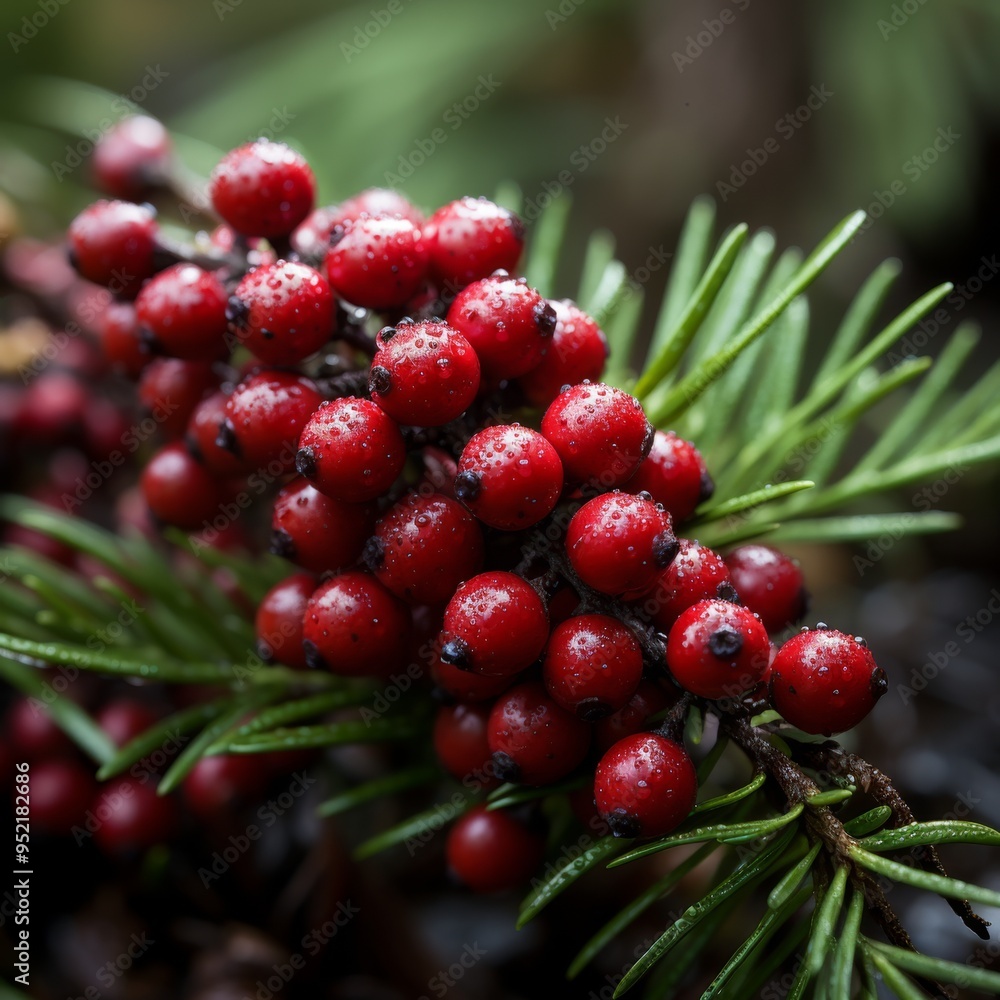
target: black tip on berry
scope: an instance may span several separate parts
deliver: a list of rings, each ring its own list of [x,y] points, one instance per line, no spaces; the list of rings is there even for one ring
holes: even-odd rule
[[[501,751],[497,751],[492,754],[492,763],[495,776],[505,782],[519,782],[521,774],[521,768],[509,755]]]
[[[141,346],[145,352],[152,354],[156,354],[160,352],[160,345],[151,329],[141,325],[138,330],[138,338]]]
[[[374,571],[383,566],[385,549],[384,544],[379,537],[374,535],[368,539],[363,548],[361,556],[362,560],[369,570]]]
[[[220,424],[215,443],[218,447],[239,457],[241,453],[241,451],[234,427],[230,420],[226,419]]]
[[[577,706],[576,711],[577,716],[582,720],[586,722],[595,722],[611,714],[612,710],[611,706],[595,697],[583,699]]]
[[[466,642],[455,637],[443,644],[440,651],[440,659],[445,663],[462,670],[471,670],[472,666],[469,647]]]
[[[652,423],[647,420],[646,429],[640,452],[643,459],[648,455],[652,447],[655,437],[655,428]]]
[[[262,327],[259,331],[261,335],[265,340],[269,340],[274,339],[275,334],[271,330]]]
[[[228,300],[225,314],[228,322],[235,326],[244,326],[251,310],[249,304],[238,296],[234,294]]]
[[[275,662],[272,648],[261,640],[257,640],[256,647],[257,654],[263,663],[269,665]]]
[[[523,243],[526,235],[526,228],[523,220],[515,212],[509,212],[509,222],[512,233],[514,237],[518,242]]]
[[[703,471],[701,475],[698,502],[700,504],[705,502],[713,497],[715,490],[715,484],[713,479],[707,471]]]
[[[380,365],[376,365],[371,368],[369,373],[368,388],[369,393],[374,394],[384,395],[388,393],[392,386],[391,374],[388,369]]]
[[[466,503],[474,501],[480,494],[482,486],[481,477],[476,473],[468,470],[460,473],[456,476],[454,484],[454,496],[461,502]]]
[[[735,588],[732,583],[728,581],[724,581],[718,585],[716,592],[718,598],[733,604],[741,605],[742,602]]]
[[[673,562],[679,551],[680,544],[673,532],[668,529],[657,535],[653,542],[653,561],[660,569],[665,569]]]
[[[269,549],[271,553],[294,562],[296,556],[296,547],[290,534],[282,528],[274,528],[271,534]]]
[[[67,245],[66,250],[66,257],[71,267],[75,270],[79,271],[79,259],[75,250],[71,245]]]
[[[738,655],[743,646],[743,637],[740,633],[728,628],[721,628],[713,633],[708,639],[707,647],[712,654],[721,659],[730,659]]]
[[[314,477],[317,470],[317,460],[314,452],[310,447],[299,448],[296,454],[295,461],[295,467],[299,474],[309,479]]]
[[[622,808],[617,808],[604,817],[613,836],[617,838],[634,838],[639,835],[641,828],[639,819]]]
[[[328,243],[329,247],[333,247],[336,245],[343,239],[347,232],[347,227],[343,225],[338,224],[333,226],[328,237]]]
[[[888,690],[888,680],[887,675],[884,669],[880,667],[876,667],[872,674],[870,684],[870,689],[873,697],[877,700],[883,696]]]
[[[307,666],[311,669],[328,669],[328,665],[325,660],[319,652],[315,644],[308,640],[304,640],[302,644],[303,649]]]
[[[534,317],[537,325],[543,336],[549,337],[554,333],[557,322],[557,315],[555,310],[549,302],[544,301],[536,306],[534,312]]]

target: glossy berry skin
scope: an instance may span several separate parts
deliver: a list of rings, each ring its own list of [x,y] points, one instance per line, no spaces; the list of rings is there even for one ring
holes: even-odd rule
[[[750,544],[739,547],[724,558],[733,582],[743,604],[759,615],[766,629],[773,633],[799,621],[805,615],[808,604],[808,595],[805,589],[803,575],[797,563],[786,555],[764,545]]]
[[[113,700],[104,705],[96,717],[97,723],[116,747],[121,747],[146,731],[158,721],[158,713],[148,705],[134,698],[121,697]]]
[[[498,699],[491,710],[488,726],[488,739],[496,775],[500,780],[535,785],[547,785],[565,777],[582,762],[590,746],[591,730],[588,724],[564,709],[550,697],[541,682],[529,681],[513,687]]]
[[[31,767],[29,780],[30,794],[30,823],[32,832],[59,835],[69,834],[73,826],[83,824],[85,814],[93,798],[96,786],[92,774],[87,767],[72,759],[57,758],[36,763]]]
[[[770,645],[767,633],[760,621],[749,609],[722,599],[702,600],[684,611],[670,630],[666,652],[667,664],[673,677],[682,688],[698,696],[715,699],[734,699],[757,685],[767,669],[770,656]]]
[[[453,292],[500,269],[511,272],[515,270],[524,246],[524,225],[517,216],[484,198],[465,197],[439,208],[428,221],[425,232],[430,254],[430,265],[433,276]]]
[[[562,492],[563,476],[561,461],[554,447],[538,432],[517,424],[492,426],[478,432],[468,441],[460,456],[454,488],[455,496],[485,524],[503,530],[518,530],[538,523],[553,510]]]
[[[592,484],[606,490],[620,485],[630,479],[642,462],[653,442],[654,432],[639,401],[622,390],[599,383],[583,383],[564,390],[547,408],[541,424],[541,432],[554,445],[562,460],[567,482]]]
[[[397,424],[372,401],[353,397],[343,397],[323,404],[312,414],[302,431],[296,456],[296,469],[322,492],[335,499],[351,502],[362,502],[376,499],[391,487],[401,472],[405,461],[406,446]]]
[[[462,414],[475,398],[480,386],[480,362],[472,346],[464,336],[444,323],[420,322],[384,328],[377,336],[377,351],[372,362],[369,383],[370,396],[378,406],[399,423],[424,427],[439,426],[450,422]]]
[[[272,587],[260,602],[255,615],[255,627],[258,653],[265,662],[279,662],[296,669],[306,669],[308,665],[302,644],[304,619],[309,600],[316,588],[316,582],[311,574],[299,572],[289,576]]]
[[[421,285],[427,273],[429,257],[427,247],[418,228],[406,219],[386,217],[363,217],[346,225],[340,240],[334,230],[331,248],[326,257],[325,266],[329,283],[339,296],[355,305],[382,310],[403,306]]]
[[[464,704],[491,702],[515,683],[517,676],[484,676],[442,661],[435,652],[430,668],[431,676],[440,689],[447,695]]]
[[[226,419],[219,437],[220,445],[233,452],[251,467],[269,467],[273,462],[287,472],[293,468],[300,435],[312,415],[323,401],[314,382],[296,373],[277,370],[265,370],[253,374],[236,387],[226,403]]]
[[[678,550],[678,543],[673,533],[669,514],[650,500],[617,491],[598,496],[584,504],[571,519],[566,536],[566,551],[574,570],[585,584],[605,594],[620,595],[640,592],[652,584],[657,574],[670,564]]]
[[[216,274],[189,263],[178,263],[158,274],[145,285],[136,300],[136,315],[141,338],[157,352],[185,360],[210,361],[225,355],[226,314],[227,296],[224,286]]]
[[[733,594],[729,571],[722,557],[709,548],[689,539],[679,539],[679,551],[669,566],[659,573],[653,586],[641,600],[640,607],[661,631],[668,632],[681,613],[699,601],[716,597],[733,598]]]
[[[549,695],[562,707],[588,722],[596,721],[624,707],[634,693],[642,677],[643,665],[641,648],[630,630],[616,619],[606,615],[589,614],[570,618],[553,628],[546,649],[543,664],[543,679]]]
[[[381,585],[372,575],[358,571],[349,571],[335,576],[319,586],[310,598],[304,618],[303,634],[307,660],[311,667],[329,669],[332,673],[343,676],[381,676],[401,665],[407,651],[411,625],[410,615],[406,606]]]
[[[520,378],[519,382],[526,397],[536,407],[545,408],[556,398],[564,387],[576,385],[585,381],[598,382],[603,374],[608,353],[607,339],[594,319],[569,300],[549,300],[556,315],[556,325],[547,352],[538,365]]]
[[[4,718],[4,735],[18,755],[18,759],[31,761],[72,754],[74,744],[55,722],[45,707],[36,700],[18,698],[9,707]]]
[[[365,560],[380,582],[398,597],[410,604],[440,605],[448,601],[462,581],[471,578],[483,568],[484,542],[481,529],[472,516],[455,501],[439,494],[423,495],[411,493],[399,501],[380,518],[365,549]]]
[[[372,503],[353,504],[327,497],[304,479],[295,479],[281,489],[273,505],[271,551],[314,573],[347,568],[356,562],[375,523],[376,509]]]
[[[228,811],[255,800],[267,785],[267,775],[254,755],[232,754],[221,754],[202,758],[187,775],[182,785],[185,802],[192,812],[203,821],[210,821],[218,817],[219,813]]]
[[[219,379],[208,362],[194,362],[171,358],[155,358],[142,370],[138,385],[138,396],[144,410],[148,412],[158,424],[161,434],[167,438],[177,438],[184,434],[194,411],[203,398],[217,388]]]
[[[445,769],[456,778],[469,781],[475,787],[495,787],[498,783],[492,774],[492,765],[487,736],[487,727],[490,711],[490,705],[474,704],[460,704],[439,707],[433,729],[433,743],[436,755]]]
[[[89,810],[99,823],[93,837],[99,848],[108,855],[129,854],[143,850],[170,838],[176,824],[176,808],[173,800],[157,795],[155,786],[149,782],[145,783],[136,778],[113,779],[101,788]]]
[[[556,324],[556,313],[550,304],[522,278],[515,279],[504,276],[494,276],[471,283],[457,295],[448,312],[447,323],[463,334],[472,345],[479,358],[484,377],[495,382],[523,375],[539,364],[549,346]]]
[[[440,647],[442,660],[486,676],[511,676],[523,670],[538,658],[548,638],[548,620],[544,604],[534,589],[520,577],[510,572],[494,571],[479,574],[460,584],[445,609]]]
[[[888,687],[885,671],[877,666],[869,649],[855,638],[832,629],[819,629],[800,633],[790,638],[778,650],[770,667],[770,688],[772,704],[789,723],[805,732],[827,736],[850,729],[859,723],[873,708]]]
[[[697,795],[697,776],[693,763],[683,746],[658,734],[646,733],[626,737],[606,752],[597,765],[594,786],[595,801],[599,814],[608,824],[614,836],[648,838],[662,836],[672,831],[687,817],[695,803]]]
[[[423,213],[398,191],[386,188],[372,187],[364,190],[340,203],[332,213],[334,225],[355,221],[363,216],[401,217],[420,229],[426,221]]]
[[[228,397],[223,391],[219,390],[203,398],[193,410],[186,429],[185,442],[189,451],[206,469],[213,477],[221,479],[235,477],[250,471],[249,465],[232,452],[220,446],[218,442],[219,432],[225,420]]]
[[[72,262],[79,273],[88,280],[107,287],[122,298],[134,298],[143,281],[154,273],[154,256],[158,231],[154,214],[149,208],[122,201],[97,201],[74,218],[68,230],[69,248]]]
[[[658,684],[644,678],[639,683],[635,691],[626,704],[616,712],[597,721],[594,727],[594,740],[596,749],[602,754],[615,744],[626,737],[650,728],[650,720],[671,705],[674,699]]]
[[[680,438],[673,432],[656,431],[649,453],[625,488],[634,493],[645,491],[670,512],[676,522],[687,519],[699,504],[709,499],[714,491],[714,485],[700,454],[692,444]]]
[[[227,153],[213,171],[209,183],[209,194],[214,208],[230,226],[245,236],[258,236],[270,239],[288,236],[312,209],[315,196],[315,178],[305,159],[285,145],[261,139],[234,149]]]
[[[91,162],[91,169],[96,185],[111,196],[131,201],[141,201],[157,188],[166,182],[171,168],[172,146],[168,131],[158,120],[143,115],[136,115],[125,118],[108,131],[96,144]]]
[[[524,888],[543,859],[545,846],[544,837],[530,829],[503,810],[488,811],[485,806],[476,806],[460,818],[449,831],[445,846],[448,867],[463,884],[477,893],[490,893]]]
[[[96,321],[97,334],[102,352],[112,368],[133,379],[137,377],[151,358],[149,353],[140,340],[138,324],[133,303],[121,301],[113,301],[108,303]]]
[[[152,457],[141,474],[140,483],[143,495],[152,514],[163,523],[190,530],[198,529],[219,513],[219,508],[229,494],[188,451],[182,443],[175,442],[165,446]]]
[[[259,359],[269,365],[294,365],[320,350],[333,334],[334,320],[334,298],[328,282],[318,271],[302,263],[280,261],[254,268],[241,279],[228,303],[227,315],[231,337],[246,347]]]

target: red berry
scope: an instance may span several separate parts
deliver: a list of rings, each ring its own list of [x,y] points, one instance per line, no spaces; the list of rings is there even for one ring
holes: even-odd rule
[[[140,340],[139,331],[134,305],[128,302],[111,301],[96,319],[97,333],[103,354],[113,368],[134,379],[138,376],[150,359],[150,355]]]
[[[533,587],[512,572],[483,572],[459,585],[445,609],[440,657],[445,662],[488,676],[512,676],[524,669],[538,658],[548,637],[548,621],[544,604]]]
[[[296,669],[305,669],[307,665],[305,652],[302,646],[304,619],[308,602],[316,587],[315,579],[308,573],[296,573],[273,586],[261,601],[255,616],[255,625],[258,653],[267,662],[279,662]]]
[[[224,488],[186,449],[182,443],[175,442],[165,446],[151,458],[142,473],[140,482],[144,498],[154,516],[164,523],[189,530],[199,529],[219,513],[219,508],[228,495]]]
[[[582,762],[588,751],[591,739],[591,729],[586,723],[561,707],[549,696],[540,682],[530,681],[518,685],[501,696],[492,708],[488,725],[488,737],[496,774],[501,780],[536,785],[550,784],[566,776]]]
[[[48,371],[32,382],[22,394],[15,412],[12,429],[17,437],[36,444],[59,444],[78,437],[90,402],[90,395],[84,383],[74,375],[59,371]]]
[[[594,787],[595,800],[599,813],[608,824],[614,836],[647,838],[662,836],[674,830],[689,814],[697,798],[697,776],[693,763],[683,746],[658,734],[648,733],[626,737],[606,752],[597,766]]]
[[[375,187],[364,190],[342,202],[330,211],[334,226],[356,221],[364,216],[398,217],[408,221],[418,228],[422,227],[425,221],[424,214],[399,192],[389,189]]]
[[[514,279],[504,276],[494,276],[476,281],[458,294],[448,312],[447,322],[467,338],[478,355],[484,376],[496,381],[523,375],[539,364],[547,349],[556,324],[556,313],[549,303],[523,279]]]
[[[235,388],[226,405],[226,419],[219,437],[220,445],[232,451],[252,467],[261,467],[276,463],[286,472],[294,467],[299,438],[310,417],[322,403],[322,397],[313,381],[294,372],[263,370],[252,375]]]
[[[377,336],[378,348],[371,365],[369,389],[373,400],[391,417],[400,423],[424,427],[443,425],[460,416],[474,400],[480,385],[480,365],[478,357],[466,338],[446,324],[434,322],[420,322],[384,328]]]
[[[611,489],[627,481],[636,471],[652,445],[654,433],[639,401],[622,390],[599,383],[593,384],[583,383],[564,390],[550,405],[543,416],[541,431],[555,447],[563,463],[567,482],[589,483],[605,489]]]
[[[635,691],[642,677],[643,665],[641,648],[630,630],[616,619],[605,615],[589,614],[570,618],[553,629],[546,648],[543,664],[543,679],[549,695],[562,707],[588,722],[596,721],[623,707]]]
[[[344,397],[322,404],[312,415],[301,432],[295,467],[323,493],[334,498],[350,502],[373,500],[388,491],[402,471],[406,454],[406,446],[397,424],[372,401],[353,397]]]
[[[604,334],[594,319],[569,300],[551,300],[550,304],[556,313],[556,325],[547,352],[538,365],[520,378],[520,384],[528,400],[539,408],[547,407],[565,386],[572,386],[586,381],[597,382],[603,374],[608,353],[608,345]]]
[[[124,854],[142,850],[169,839],[176,824],[176,808],[173,800],[157,795],[155,787],[136,778],[129,778],[102,786],[90,809],[99,824],[94,834],[97,845],[107,854]]]
[[[226,313],[227,296],[224,286],[216,274],[189,263],[178,263],[155,276],[143,288],[136,300],[136,314],[142,339],[164,354],[186,360],[211,361],[225,355]]]
[[[229,225],[245,236],[258,236],[270,239],[288,236],[312,209],[315,196],[315,178],[303,157],[283,144],[261,139],[232,150],[224,156],[212,173],[209,184],[209,194],[215,209]]]
[[[279,261],[255,268],[242,278],[229,302],[227,311],[230,333],[259,359],[269,365],[294,365],[320,350],[333,335],[334,317],[334,298],[328,283],[319,272],[302,263]]]
[[[517,530],[536,524],[553,510],[562,491],[563,477],[561,461],[554,447],[538,432],[517,424],[492,426],[478,432],[467,443],[461,454],[454,486],[455,496],[482,521],[492,527],[505,530]]]
[[[166,182],[170,171],[172,154],[171,141],[166,128],[157,120],[144,115],[136,115],[125,118],[104,134],[95,146],[91,166],[96,185],[111,196],[132,201],[140,201]]]
[[[617,491],[598,496],[584,504],[571,519],[566,536],[566,551],[573,568],[584,583],[606,594],[619,595],[641,591],[651,585],[658,573],[671,563],[678,550],[678,543],[673,533],[669,514],[650,500]]]
[[[229,811],[255,799],[267,784],[267,777],[255,755],[222,754],[201,758],[183,781],[183,794],[188,807],[202,820],[209,821],[218,817],[219,813]]]
[[[187,361],[171,358],[158,358],[151,361],[142,372],[138,385],[138,396],[143,407],[152,417],[166,438],[178,438],[185,433],[192,414],[203,397],[217,388],[219,379],[209,363]]]
[[[32,831],[56,835],[68,835],[72,828],[83,824],[85,814],[93,798],[96,786],[90,770],[75,760],[67,759],[54,759],[38,762],[32,766],[29,779],[30,793],[30,821]]]
[[[457,586],[481,570],[484,557],[484,544],[481,530],[473,517],[453,500],[438,494],[427,496],[411,493],[398,502],[381,517],[365,550],[366,562],[385,587],[410,604],[441,605],[453,595]]]
[[[787,722],[806,732],[827,736],[850,729],[859,723],[873,708],[888,687],[885,671],[876,665],[870,650],[858,639],[835,630],[822,628],[797,634],[789,639],[779,649],[770,668],[771,701]]]
[[[328,498],[305,480],[296,479],[281,489],[274,503],[272,519],[271,551],[315,573],[349,567],[357,560],[374,525],[377,510],[372,503],[353,504]]]
[[[489,705],[474,705],[460,704],[438,708],[433,729],[433,741],[436,755],[446,770],[459,780],[468,779],[477,783],[481,787],[493,787],[498,783],[493,775],[487,736],[487,725],[490,713]]]
[[[431,674],[436,684],[447,694],[461,703],[491,702],[512,685],[517,677],[495,676],[484,676],[442,661],[435,652],[431,665]]]
[[[635,493],[642,491],[648,492],[656,502],[661,503],[671,514],[676,522],[689,517],[698,505],[712,497],[714,486],[700,454],[692,444],[680,438],[673,432],[656,431],[649,453],[627,485],[629,491]]]
[[[445,850],[449,867],[461,882],[475,892],[488,893],[520,888],[526,883],[541,862],[544,854],[545,842],[542,836],[534,832],[503,810],[488,811],[485,806],[476,806],[460,818],[448,833]]]
[[[339,215],[339,206],[321,206],[311,212],[290,236],[291,247],[300,257],[319,263],[323,261],[330,245],[331,232],[338,223]]]
[[[342,298],[355,305],[382,310],[405,305],[424,280],[428,266],[428,251],[419,229],[406,219],[385,217],[363,217],[344,226],[344,235],[338,240],[334,231],[332,244],[325,261],[327,276],[332,287]]]
[[[66,755],[73,752],[73,743],[61,728],[56,724],[48,710],[37,699],[19,698],[8,708],[5,718],[5,735],[18,759],[31,761]]]
[[[308,664],[313,668],[323,667],[341,676],[380,676],[398,667],[403,661],[408,650],[411,622],[408,608],[369,574],[358,571],[349,571],[338,575],[320,585],[310,598],[304,619],[303,634]]]
[[[248,465],[232,452],[220,446],[218,442],[219,433],[225,421],[228,396],[221,390],[207,396],[199,402],[192,413],[186,429],[185,440],[189,451],[206,469],[213,477],[221,479],[235,477],[250,471]]]
[[[681,613],[699,601],[716,597],[731,599],[735,596],[730,583],[730,574],[722,557],[709,548],[689,539],[679,539],[679,552],[670,565],[659,574],[654,585],[643,598],[642,609],[663,632],[667,633]]]
[[[782,553],[760,544],[750,544],[739,547],[724,558],[733,584],[742,602],[759,616],[768,632],[777,632],[802,619],[807,611],[808,599],[801,570],[796,562]]]
[[[121,747],[146,731],[158,721],[159,714],[146,704],[132,697],[119,697],[104,705],[96,718],[97,723],[116,747]]]
[[[154,214],[150,208],[121,201],[98,201],[79,214],[70,225],[68,235],[71,258],[75,267],[84,278],[107,287],[121,297],[133,298],[144,280],[154,273],[154,254],[158,232]]]
[[[673,677],[682,688],[698,696],[715,699],[736,698],[758,684],[767,668],[770,656],[770,645],[766,631],[756,616],[748,609],[721,599],[702,600],[684,611],[670,630],[666,652],[667,664]]]
[[[602,754],[621,739],[649,728],[652,719],[674,702],[671,696],[658,684],[653,681],[642,679],[626,705],[611,715],[599,720],[594,727],[595,748]]]
[[[425,231],[430,254],[431,269],[434,276],[455,291],[478,279],[487,277],[500,268],[513,273],[520,258],[524,243],[524,225],[516,215],[484,198],[465,197],[439,208],[427,223]]]

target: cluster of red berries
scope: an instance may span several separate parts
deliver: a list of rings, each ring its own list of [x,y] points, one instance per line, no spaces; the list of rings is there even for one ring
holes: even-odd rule
[[[378,679],[421,660],[449,702],[438,712],[433,741],[445,769],[484,788],[504,780],[542,786],[582,773],[592,774],[595,808],[615,835],[649,837],[670,831],[688,815],[698,791],[694,765],[680,741],[655,726],[682,693],[712,702],[717,712],[757,712],[770,702],[791,724],[814,734],[844,730],[867,714],[886,684],[863,641],[825,628],[801,633],[775,649],[769,639],[806,612],[802,576],[795,562],[768,548],[749,544],[724,557],[675,531],[713,491],[712,481],[694,444],[652,427],[638,399],[601,381],[607,344],[597,322],[570,301],[549,301],[516,274],[525,234],[517,216],[485,199],[462,198],[426,217],[399,193],[370,189],[336,206],[315,208],[315,183],[307,162],[285,145],[260,140],[227,153],[209,180],[210,201],[223,222],[197,253],[162,238],[151,208],[126,201],[100,201],[80,214],[68,230],[72,259],[85,278],[117,288],[101,332],[107,355],[140,380],[141,398],[181,401],[162,433],[168,440],[141,473],[148,509],[162,522],[202,532],[238,517],[272,483],[271,548],[299,568],[266,596],[255,613],[261,651],[274,662]],[[523,880],[537,861],[543,840],[509,812],[476,809],[454,826],[447,848],[452,867],[472,886],[490,890]]]

